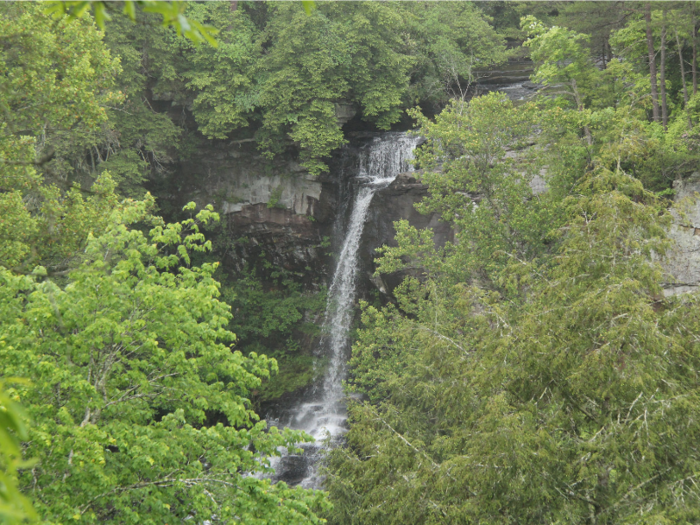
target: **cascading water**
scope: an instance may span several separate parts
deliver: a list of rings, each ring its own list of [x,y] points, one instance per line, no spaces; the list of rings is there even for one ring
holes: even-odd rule
[[[316,473],[315,464],[323,445],[321,441],[329,437],[332,443],[345,433],[347,419],[342,383],[346,375],[349,346],[349,333],[354,315],[359,256],[362,235],[371,201],[376,192],[389,186],[398,174],[412,169],[410,161],[413,157],[413,150],[421,139],[401,133],[384,133],[361,150],[356,173],[352,180],[352,208],[345,227],[336,229],[345,233],[329,291],[324,323],[324,336],[321,342],[320,349],[328,364],[325,373],[308,398],[300,400],[298,404],[290,410],[288,418],[279,420],[279,424],[306,431],[318,441],[302,445],[304,455],[287,455],[274,462],[277,473],[273,478],[293,484],[298,483],[307,488],[318,488],[321,482]]]

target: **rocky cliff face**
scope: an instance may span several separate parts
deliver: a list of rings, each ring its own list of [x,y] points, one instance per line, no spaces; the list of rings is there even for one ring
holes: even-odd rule
[[[315,293],[329,285],[336,265],[333,253],[339,253],[347,221],[352,211],[353,189],[360,166],[360,153],[378,137],[378,133],[359,132],[350,135],[350,145],[337,151],[329,162],[330,173],[316,179],[301,169],[291,153],[271,161],[260,156],[253,142],[207,141],[168,179],[168,186],[157,192],[162,207],[177,210],[191,200],[202,206],[212,204],[222,217],[222,227],[214,233],[215,258],[221,262],[225,283],[233,284],[235,296],[243,293],[234,282],[247,275],[246,269],[255,269],[253,274],[269,300],[284,300],[288,290],[278,277],[283,269],[283,280],[293,279],[298,301],[319,296]],[[239,348],[275,355],[281,368],[268,392],[257,393],[256,409],[268,418],[277,419],[314,387],[314,379],[322,368],[315,365],[314,357],[319,347],[319,331],[307,326],[315,323],[320,329],[324,311],[317,306],[303,306],[303,318],[283,336],[246,335],[239,331]],[[421,216],[413,207],[428,191],[410,173],[400,174],[390,186],[375,194],[368,213],[359,253],[358,297],[369,298],[379,293],[383,301],[391,300],[391,291],[403,278],[398,274],[379,279],[372,278],[376,249],[385,244],[394,244],[393,222],[406,218],[413,226],[434,228],[439,244],[452,238],[452,232],[434,216]],[[254,294],[245,311],[239,311],[234,300],[234,319],[244,324],[286,324],[289,320],[276,321],[269,318],[285,317],[289,311],[289,303],[281,310],[263,308],[258,302],[265,300]]]
[[[667,272],[667,281],[664,292],[668,296],[691,291],[695,291],[700,284],[700,173],[696,173],[687,180],[674,182],[675,196],[675,204],[673,212],[675,220],[669,232],[669,236],[673,243],[664,263],[664,267]]]
[[[316,288],[326,278],[329,259],[322,248],[324,237],[330,236],[335,215],[336,182],[331,178],[313,178],[294,160],[292,153],[270,160],[260,155],[252,141],[206,141],[187,161],[180,164],[170,183],[167,195],[160,195],[161,202],[166,201],[176,210],[189,201],[195,201],[200,207],[211,203],[222,216],[224,239],[218,239],[224,266],[229,270],[240,271],[248,261],[264,258],[272,265],[297,274],[306,285]]]
[[[328,285],[335,265],[331,252],[336,253],[342,236],[341,224],[350,211],[348,203],[354,176],[357,172],[357,151],[376,137],[376,133],[363,132],[351,135],[349,145],[336,153],[330,162],[331,174],[317,178],[310,177],[297,163],[291,152],[272,161],[261,157],[252,142],[209,141],[179,167],[166,189],[158,192],[161,206],[179,210],[186,202],[194,200],[201,206],[212,203],[221,215],[223,228],[215,237],[216,255],[225,270],[234,276],[250,265],[263,265],[268,269],[257,273],[268,289],[276,287],[272,280],[265,282],[266,276],[283,269],[299,283],[304,291],[312,293]],[[413,205],[427,195],[427,187],[419,182],[416,173],[402,173],[388,187],[376,193],[369,209],[359,256],[358,296],[367,299],[379,295],[382,301],[392,301],[392,290],[405,278],[403,273],[374,277],[376,250],[383,245],[395,245],[393,222],[404,219],[417,228],[433,228],[438,246],[454,239],[454,231],[435,215],[420,215]],[[676,211],[676,221],[670,233],[674,245],[665,262],[668,278],[665,293],[669,295],[695,290],[700,284],[700,199],[693,201],[691,196],[700,191],[700,173],[694,178],[676,185],[676,200],[683,211]],[[290,382],[290,387],[267,405],[260,407],[262,413],[279,413],[282,406],[311,384],[314,372],[308,362],[299,373],[299,363],[291,360],[286,366],[282,360],[280,377],[308,377],[305,384]],[[296,343],[309,361],[318,343],[318,335],[295,333]],[[546,190],[543,179],[536,178],[532,189],[537,193]],[[321,325],[322,310],[303,320]]]
[[[454,232],[448,224],[440,221],[437,214],[422,215],[416,211],[414,205],[427,195],[428,188],[417,180],[416,175],[411,173],[405,173],[399,175],[390,186],[376,194],[370,208],[364,235],[362,252],[363,264],[368,280],[386,299],[390,297],[391,291],[403,280],[404,274],[400,273],[382,276],[373,276],[375,269],[374,259],[377,255],[376,250],[383,245],[396,246],[394,221],[407,220],[410,225],[420,229],[429,228],[433,229],[436,245],[443,246],[446,242],[454,240]]]
[[[511,58],[505,63],[493,68],[486,70],[478,70],[475,72],[477,80],[475,93],[480,94],[496,91],[503,93],[517,104],[520,101],[525,101],[533,98],[541,86],[530,81],[530,77],[534,72],[534,64],[529,58],[523,57],[518,58]]]
[[[262,157],[252,142],[207,141],[188,161],[181,164],[161,200],[178,209],[192,199],[199,205],[213,204],[220,213],[228,245],[224,248],[222,261],[231,271],[240,271],[249,261],[263,256],[272,265],[292,272],[311,290],[327,283],[334,263],[329,254],[339,234],[334,228],[337,218],[348,212],[344,198],[349,193],[356,151],[374,137],[375,133],[352,133],[349,145],[336,153],[330,164],[331,174],[314,179],[288,154],[271,161]],[[400,174],[390,186],[376,194],[370,208],[360,256],[364,278],[363,294],[374,288],[387,298],[403,276],[372,277],[377,247],[395,244],[393,222],[404,219],[418,228],[433,228],[439,246],[454,238],[452,230],[435,215],[421,216],[413,206],[427,194],[427,187],[420,183],[412,173]],[[700,192],[700,172],[687,180],[675,182],[675,222],[670,231],[673,245],[664,263],[667,274],[666,294],[670,295],[695,290],[700,284],[700,200],[693,197]],[[537,193],[545,189],[532,187]]]
[[[335,261],[328,255],[340,240],[336,220],[348,213],[347,199],[356,169],[357,150],[376,137],[376,133],[351,133],[348,146],[337,152],[329,163],[331,173],[317,178],[311,177],[295,160],[292,153],[270,160],[261,156],[252,142],[207,141],[187,161],[180,164],[166,192],[161,192],[159,199],[176,209],[193,200],[200,206],[212,204],[222,216],[225,239],[220,239],[222,262],[230,271],[241,271],[249,261],[264,257],[270,264],[294,273],[311,290],[327,283]],[[372,202],[363,238],[361,257],[364,292],[375,287],[385,294],[398,283],[401,276],[389,277],[387,282],[369,278],[374,271],[373,261],[377,248],[385,244],[395,245],[393,222],[405,219],[418,228],[429,227],[434,229],[439,245],[452,238],[452,231],[434,215],[422,216],[413,207],[428,191],[411,173],[401,174],[388,188],[377,193]]]

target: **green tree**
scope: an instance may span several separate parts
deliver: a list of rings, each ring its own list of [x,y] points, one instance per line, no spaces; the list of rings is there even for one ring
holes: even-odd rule
[[[4,42],[11,43],[0,50],[0,66],[5,73],[0,78],[0,110],[4,116],[0,128],[0,209],[3,215],[0,224],[0,264],[26,271],[39,261],[52,270],[64,270],[66,263],[83,245],[87,231],[100,229],[103,216],[114,202],[114,186],[106,175],[98,183],[73,186],[75,176],[67,160],[77,151],[83,152],[93,139],[95,132],[108,120],[104,106],[119,102],[120,96],[114,89],[114,76],[119,69],[118,60],[112,57],[102,44],[100,35],[89,21],[63,19],[53,24],[42,14],[38,5],[6,3],[1,8],[0,33]]]
[[[454,100],[433,122],[416,110],[410,112],[419,121],[420,133],[428,139],[416,154],[417,166],[424,170],[422,181],[429,187],[430,195],[416,206],[422,213],[438,212],[442,220],[452,223],[458,232],[459,241],[443,250],[446,262],[441,270],[431,262],[428,268],[437,274],[451,273],[452,280],[477,279],[486,287],[505,290],[508,280],[506,269],[514,257],[519,260],[534,260],[547,251],[547,233],[557,221],[557,211],[550,194],[533,195],[531,183],[542,167],[543,156],[524,149],[535,137],[540,120],[534,117],[540,111],[533,104],[516,108],[504,95],[493,93],[468,102]],[[397,225],[398,248],[382,248],[378,271],[385,273],[423,264],[424,254],[436,253],[429,232],[420,233],[403,221]],[[563,111],[556,109],[551,118],[562,118]]]
[[[549,86],[555,86],[566,90],[560,93],[571,98],[577,109],[582,110],[586,105],[584,99],[584,93],[590,93],[598,82],[600,73],[594,64],[588,49],[584,45],[590,40],[587,35],[574,32],[565,28],[555,26],[547,28],[533,17],[529,16],[522,19],[522,28],[529,33],[530,37],[523,45],[531,48],[531,57],[538,65],[534,76],[535,80]]]
[[[352,106],[364,120],[380,129],[387,129],[401,118],[403,109],[419,101],[446,102],[446,94],[462,82],[465,87],[476,78],[473,69],[505,59],[504,44],[483,15],[470,4],[414,6],[365,3],[347,4],[319,3],[308,16],[296,5],[259,5],[212,3],[188,5],[186,13],[190,19],[221,27],[218,49],[193,45],[181,39],[158,37],[148,46],[136,45],[137,54],[148,53],[158,95],[183,105],[191,104],[193,114],[205,136],[220,139],[238,135],[248,138],[255,137],[267,155],[277,154],[293,146],[299,150],[302,163],[314,174],[327,169],[323,159],[344,142],[344,135],[336,118],[339,107]],[[145,38],[142,31],[121,20],[118,33],[137,33],[121,44]]]
[[[33,383],[16,388],[33,423],[25,453],[40,460],[36,466],[20,474],[21,487],[35,500],[39,511],[48,522],[60,523],[74,519],[105,523],[163,523],[173,519],[236,519],[251,523],[319,523],[313,512],[326,506],[323,495],[247,475],[270,470],[262,456],[276,455],[278,446],[290,447],[309,438],[298,431],[267,429],[250,407],[249,394],[277,367],[274,360],[252,353],[247,357],[229,347],[236,337],[225,329],[230,319],[229,307],[217,300],[219,285],[212,277],[216,264],[189,265],[191,254],[210,249],[198,226],[217,218],[209,208],[180,224],[165,224],[147,214],[153,200],[125,204],[112,212],[105,234],[90,238],[81,263],[61,286],[42,276],[41,267],[31,275],[18,277],[2,269],[0,320],[2,375],[28,377]],[[147,234],[129,225],[150,223],[154,226]]]
[[[215,27],[207,24],[203,24],[196,19],[185,16],[187,2],[177,0],[165,1],[143,0],[124,0],[123,11],[132,21],[136,21],[137,6],[145,13],[157,13],[162,17],[162,27],[173,27],[176,31],[178,36],[183,36],[191,41],[196,45],[206,42],[213,47],[218,47],[218,43],[214,36],[220,31]],[[102,0],[47,1],[47,12],[59,17],[66,14],[73,18],[79,17],[90,11],[94,12],[94,17],[100,29],[104,29],[105,22],[111,20],[110,11],[110,3]],[[300,3],[308,15],[315,7],[315,0],[301,0]]]
[[[270,22],[272,48],[262,65],[270,74],[261,95],[261,104],[267,108],[263,121],[263,143],[270,147],[279,142],[277,137],[286,130],[291,139],[302,146],[302,159],[314,174],[326,168],[321,159],[344,142],[343,135],[335,119],[335,104],[352,104],[360,111],[363,119],[381,129],[386,129],[400,120],[402,109],[419,101],[446,102],[446,92],[465,91],[475,77],[474,68],[505,60],[504,43],[488,24],[488,20],[470,4],[390,5],[365,2],[353,4],[320,3],[312,16],[304,18],[289,6],[276,6]],[[290,81],[297,87],[291,90],[284,88]]]
[[[262,274],[252,269],[255,265],[251,263],[251,269],[229,275],[229,279],[223,280],[222,297],[231,307],[234,314],[229,326],[236,335],[239,349],[244,353],[254,352],[275,358],[280,370],[273,379],[263,382],[254,399],[258,403],[273,400],[308,386],[318,376],[320,367],[312,353],[321,331],[316,323],[323,313],[326,302],[325,290],[313,292],[304,289],[289,272],[275,270]]]
[[[582,112],[569,92],[551,110],[526,105],[516,108],[495,94],[452,105],[432,122],[415,113],[427,142],[416,157],[430,192],[418,208],[436,212],[455,225],[455,244],[436,249],[431,232],[397,223],[397,247],[385,247],[378,262],[378,272],[404,271],[405,279],[394,291],[396,304],[380,308],[365,305],[351,361],[350,391],[366,395],[366,401],[351,404],[347,446],[332,451],[328,459],[328,490],[335,507],[328,518],[335,523],[692,523],[698,520],[696,474],[699,457],[693,439],[700,403],[696,374],[700,355],[695,339],[697,295],[665,298],[662,291],[663,272],[659,262],[669,244],[665,234],[671,219],[666,202],[648,191],[624,167],[639,167],[635,153],[655,157],[647,148],[657,136],[668,141],[672,136],[621,95],[619,106],[610,107],[592,97]],[[534,196],[527,183],[545,165],[548,193]],[[566,54],[552,62],[551,78],[566,74]],[[631,72],[611,64],[602,79]],[[582,132],[582,122],[590,127],[590,138]],[[565,31],[550,32],[548,38],[561,37]],[[581,66],[588,67],[585,53],[581,54]]]
[[[300,13],[290,4],[274,4],[269,25],[270,49],[261,66],[268,74],[260,94],[260,103],[265,109],[260,134],[262,146],[271,152],[280,152],[286,135],[301,147],[301,160],[313,174],[327,169],[322,159],[344,143],[344,137],[336,118],[336,103],[355,103],[362,111],[365,119],[376,124],[381,129],[386,129],[400,118],[402,99],[408,86],[408,73],[412,60],[400,51],[401,12],[391,6],[369,2],[354,4],[320,4],[310,17]]]
[[[653,97],[649,97],[650,87],[644,19],[639,14],[610,36],[610,45],[624,60],[611,59],[603,70],[598,69],[587,47],[588,36],[557,26],[547,28],[532,17],[523,18],[522,25],[531,37],[526,43],[537,66],[533,79],[544,84],[541,101],[551,105],[574,108],[578,111],[579,127],[587,139],[588,161],[604,162],[611,171],[620,168],[643,181],[648,188],[655,191],[668,191],[673,180],[689,176],[697,162],[697,136],[688,132],[688,120],[693,118],[690,102],[674,106],[673,100],[681,96],[681,90],[667,89],[669,107],[673,110],[667,126],[649,121],[647,114],[652,107]]]
[[[20,440],[28,440],[28,435],[26,425],[26,417],[22,408],[12,393],[12,388],[6,388],[4,384],[0,382],[0,521],[10,524],[32,522],[36,521],[37,515],[28,499],[19,492],[16,477],[17,469],[31,467],[32,461],[22,461]],[[0,345],[5,345],[4,341],[0,339]]]
[[[429,102],[443,106],[451,98],[463,98],[472,93],[480,72],[492,65],[504,62],[508,56],[501,33],[494,30],[491,19],[483,14],[476,5],[468,2],[447,2],[431,5],[420,2],[413,2],[404,7],[407,11],[408,40],[405,46],[416,59],[411,73],[410,102],[414,104]]]
[[[432,286],[414,287],[411,311],[365,309],[363,329],[353,351],[351,387],[370,396],[368,403],[352,405],[348,447],[334,451],[330,457],[329,491],[335,506],[331,519],[338,523],[559,523],[692,523],[698,519],[696,477],[698,457],[693,437],[700,403],[695,372],[700,355],[694,342],[696,296],[664,300],[661,290],[662,271],[657,261],[667,245],[664,231],[670,220],[661,203],[625,173],[601,170],[581,178],[575,194],[563,201],[567,217],[555,258],[545,266],[522,262],[521,274],[530,276],[526,285],[528,300],[515,305],[466,282],[453,285],[453,295],[435,297]]]
[[[191,137],[179,119],[163,110],[164,105],[187,104],[184,81],[179,72],[182,68],[183,59],[179,53],[180,46],[185,45],[172,31],[157,24],[157,15],[147,14],[134,23],[126,16],[115,14],[104,36],[104,44],[112,54],[120,58],[120,70],[115,81],[124,97],[122,102],[107,109],[108,123],[94,146],[86,155],[89,160],[89,167],[93,174],[108,170],[117,183],[120,193],[132,197],[142,197],[144,183],[167,178],[172,172],[172,166],[176,161],[185,156]]]

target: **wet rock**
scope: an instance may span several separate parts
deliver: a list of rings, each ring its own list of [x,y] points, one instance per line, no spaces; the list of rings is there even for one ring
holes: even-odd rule
[[[245,262],[255,256],[265,253],[274,265],[280,268],[299,273],[311,272],[311,270],[322,273],[325,260],[317,250],[320,240],[320,228],[306,216],[295,214],[291,209],[269,208],[265,203],[244,206],[239,212],[228,214],[224,219],[231,237],[246,240],[238,242],[230,256],[233,264],[240,260],[240,270]]]
[[[283,481],[292,486],[300,484],[308,475],[314,460],[314,454],[305,454],[301,455],[288,455],[281,458],[277,466],[276,470],[282,474],[273,477],[274,481]]]
[[[403,173],[398,176],[390,186],[376,194],[370,209],[370,215],[365,233],[367,250],[374,254],[377,248],[383,245],[396,246],[394,238],[395,230],[393,223],[400,220],[406,220],[413,226],[420,229],[427,228],[432,228],[435,235],[434,239],[437,246],[443,246],[445,242],[454,240],[454,233],[450,225],[440,221],[438,214],[434,213],[426,215],[421,214],[415,209],[415,205],[428,195],[428,187],[417,180],[416,175],[411,173]]]

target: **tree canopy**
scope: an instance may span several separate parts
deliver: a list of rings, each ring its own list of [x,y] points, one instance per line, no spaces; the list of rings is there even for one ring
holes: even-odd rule
[[[313,2],[313,6],[271,2],[81,2],[6,2],[0,5],[0,395],[0,522],[167,523],[181,521],[264,524],[483,523],[691,524],[700,521],[697,442],[700,401],[697,294],[667,295],[663,259],[671,244],[673,182],[687,180],[698,172],[700,103],[697,87],[698,8],[696,3],[492,2]],[[216,259],[237,240],[225,237],[213,206],[169,210],[145,189],[168,186],[174,167],[203,145],[218,141],[253,142],[266,159],[283,154],[303,166],[297,175],[313,179],[328,170],[328,157],[346,142],[348,129],[403,130],[412,126],[426,140],[415,153],[416,175],[428,190],[417,211],[436,214],[454,231],[454,241],[436,247],[432,231],[397,222],[394,244],[380,248],[374,269],[400,284],[372,304],[362,303],[346,387],[353,394],[346,442],[328,453],[324,491],[270,483],[270,458],[311,438],[301,432],[271,427],[256,414],[255,405],[307,386],[322,367],[299,342],[315,338],[325,298],[322,288],[306,290],[292,272],[261,260],[224,272]],[[515,102],[479,82],[480,74],[524,54],[533,61],[532,98]]]
[[[496,93],[450,104],[432,120],[413,110],[425,142],[416,156],[419,173],[430,194],[417,206],[423,212],[437,212],[454,227],[455,241],[437,249],[431,231],[396,222],[396,246],[382,248],[376,273],[403,276],[390,305],[363,305],[362,324],[353,351],[347,389],[366,398],[351,404],[347,446],[332,451],[327,460],[329,493],[335,506],[329,517],[335,523],[694,523],[698,518],[696,423],[698,408],[697,294],[665,296],[663,257],[670,244],[669,182],[696,171],[697,127],[687,79],[656,54],[657,77],[665,67],[665,102],[651,94],[644,10],[631,8],[621,22],[608,13],[614,29],[592,37],[579,32],[582,14],[600,8],[581,3],[573,10],[562,5],[558,20],[579,24],[549,25],[530,15],[520,22],[542,91],[533,102],[515,104]],[[684,41],[663,38],[671,31],[670,20],[694,7],[682,3],[672,7],[652,6],[650,45],[695,67],[695,25]],[[542,177],[548,189],[535,191],[534,177]],[[666,103],[666,119],[651,110]]]
[[[323,507],[323,496],[248,475],[267,468],[265,456],[276,454],[279,446],[291,447],[307,439],[301,432],[266,430],[266,426],[251,409],[248,394],[277,367],[274,360],[252,353],[245,357],[228,346],[236,337],[226,330],[231,308],[217,300],[219,285],[212,277],[216,265],[189,266],[190,253],[210,249],[197,226],[217,218],[209,209],[182,223],[167,225],[147,214],[149,201],[121,205],[111,213],[104,234],[89,239],[80,264],[69,273],[67,283],[62,286],[47,278],[41,266],[28,276],[16,276],[2,270],[3,374],[31,379],[31,384],[14,387],[32,421],[25,454],[42,460],[21,475],[45,520],[58,523],[83,517],[92,522],[160,522],[177,517],[241,519],[248,523],[317,523],[313,511]],[[154,225],[148,234],[129,226],[144,220]]]

